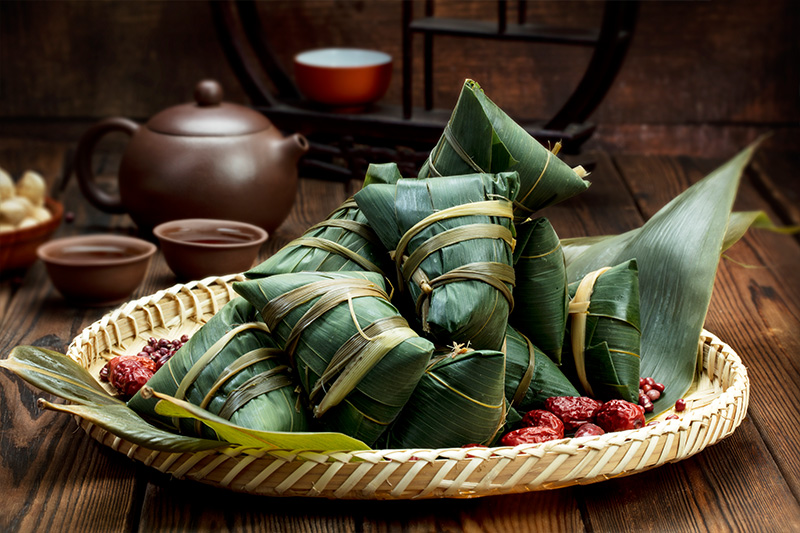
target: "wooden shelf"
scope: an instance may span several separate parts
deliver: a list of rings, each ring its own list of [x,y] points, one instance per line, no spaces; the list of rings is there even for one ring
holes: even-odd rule
[[[558,44],[567,44],[583,46],[595,46],[599,39],[599,29],[562,28],[535,24],[507,24],[504,29],[499,23],[491,21],[430,17],[413,20],[409,25],[410,31],[432,35],[443,35],[502,40],[511,40]]]

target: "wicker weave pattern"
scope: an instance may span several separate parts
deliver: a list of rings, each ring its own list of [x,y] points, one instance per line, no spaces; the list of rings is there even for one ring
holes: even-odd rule
[[[613,477],[628,475],[689,457],[732,433],[745,417],[749,398],[749,380],[740,359],[729,347],[712,334],[704,331],[700,341],[705,371],[687,397],[687,409],[678,420],[667,420],[636,430],[512,447],[314,452],[237,447],[196,453],[167,453],[135,445],[80,418],[77,422],[97,441],[162,472],[237,491],[273,496],[298,496],[346,499],[404,499],[446,497],[474,497],[558,488],[571,485],[592,483]],[[181,284],[122,306],[83,331],[69,346],[67,354],[95,374],[110,357],[138,349],[151,336],[173,337],[196,331],[225,303],[236,296],[229,283],[242,277],[230,276]]]

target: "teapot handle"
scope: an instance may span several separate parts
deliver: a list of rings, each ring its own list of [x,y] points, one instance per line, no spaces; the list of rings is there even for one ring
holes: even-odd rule
[[[139,128],[138,124],[128,119],[120,117],[112,117],[103,120],[93,125],[83,134],[78,143],[75,158],[75,170],[81,190],[86,198],[96,207],[106,212],[114,214],[120,214],[125,212],[119,196],[111,195],[97,186],[92,166],[92,156],[97,143],[105,134],[113,132],[122,132],[132,136]]]

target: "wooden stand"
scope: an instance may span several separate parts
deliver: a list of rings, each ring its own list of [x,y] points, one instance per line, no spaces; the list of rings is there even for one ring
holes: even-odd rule
[[[526,0],[518,0],[516,23],[507,22],[507,0],[499,0],[497,22],[434,17],[434,1],[426,0],[424,17],[414,19],[413,2],[402,1],[403,47],[403,70],[402,107],[377,103],[360,113],[336,113],[303,99],[295,84],[278,63],[267,41],[256,4],[251,0],[212,1],[219,40],[231,65],[254,106],[268,117],[278,128],[303,132],[309,139],[312,148],[303,161],[303,175],[343,180],[362,177],[369,162],[397,161],[403,174],[412,176],[441,135],[452,110],[435,109],[433,101],[433,57],[435,36],[442,35],[594,47],[594,52],[583,77],[561,109],[548,121],[520,124],[542,143],[561,141],[565,152],[576,153],[594,131],[594,126],[586,120],[605,96],[622,64],[635,26],[638,2],[606,1],[601,27],[589,29],[559,28],[526,22]],[[424,108],[413,107],[412,99],[413,36],[422,33],[424,41]]]

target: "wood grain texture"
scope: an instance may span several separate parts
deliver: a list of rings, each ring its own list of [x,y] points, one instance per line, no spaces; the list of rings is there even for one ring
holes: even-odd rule
[[[0,86],[0,118],[82,118],[115,115],[146,119],[161,108],[191,99],[193,85],[204,76],[220,78],[230,100],[244,102],[245,96],[218,46],[208,4],[204,2],[27,2],[15,0],[0,3],[0,64],[4,65]],[[762,5],[742,0],[723,2],[644,2],[630,51],[616,83],[592,119],[605,124],[796,124],[800,116],[795,97],[800,75],[796,60],[799,45],[794,33],[800,17],[791,0],[781,0]],[[439,37],[434,40],[434,100],[436,107],[451,108],[466,76],[478,80],[501,106],[522,119],[547,119],[561,106],[580,79],[591,54],[591,48]],[[401,3],[378,0],[275,0],[257,3],[268,39],[284,69],[291,75],[293,55],[302,50],[328,46],[351,46],[382,49],[397,58],[386,102],[401,103]],[[527,2],[528,21],[564,27],[595,27],[600,21],[602,3],[583,0],[570,2]],[[445,17],[497,20],[495,2],[436,0],[435,14]],[[414,39],[414,102],[422,105],[422,37]],[[415,14],[423,15],[423,3],[415,0]],[[514,2],[510,2],[510,20],[514,20]]]

